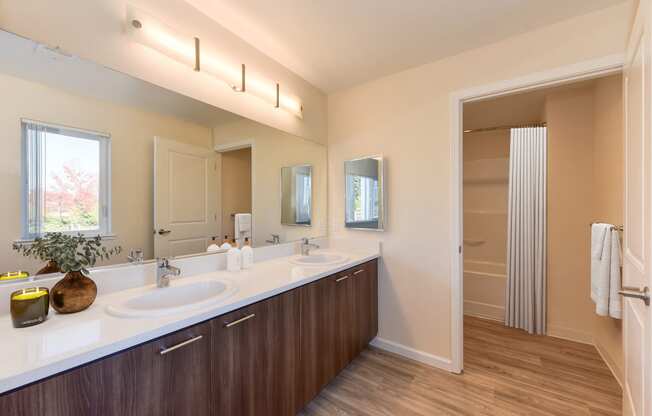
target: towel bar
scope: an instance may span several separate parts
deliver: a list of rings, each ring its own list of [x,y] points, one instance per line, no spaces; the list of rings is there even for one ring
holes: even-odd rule
[[[624,229],[623,225],[614,225],[612,228],[616,229],[617,231],[621,231],[621,233]],[[591,226],[595,224],[599,223],[601,223],[596,221],[597,222],[592,222],[588,225]]]

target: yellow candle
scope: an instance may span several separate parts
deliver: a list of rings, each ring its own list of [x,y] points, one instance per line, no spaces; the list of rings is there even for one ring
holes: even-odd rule
[[[20,279],[29,277],[29,273],[24,271],[18,271],[14,272],[10,272],[4,273],[0,275],[0,281],[9,280]]]
[[[46,295],[49,293],[45,290],[39,290],[37,291],[31,291],[18,294],[14,295],[11,299],[18,300],[29,300],[38,298]]]

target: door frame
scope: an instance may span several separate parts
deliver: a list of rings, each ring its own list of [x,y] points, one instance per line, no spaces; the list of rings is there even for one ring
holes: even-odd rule
[[[625,54],[616,54],[534,73],[516,78],[455,91],[450,94],[451,151],[451,220],[450,224],[451,276],[451,372],[460,374],[463,370],[463,319],[464,315],[463,286],[463,206],[462,199],[463,193],[462,182],[463,176],[462,153],[463,131],[463,104],[545,88],[616,74],[622,71],[625,60]]]
[[[251,240],[250,242],[253,247],[255,235],[254,216],[253,212],[255,204],[256,184],[254,172],[255,172],[255,139],[244,139],[225,143],[215,144],[213,147],[216,153],[220,154],[228,152],[247,148],[251,148],[251,159],[250,163],[251,169],[251,211],[252,216],[251,231]],[[220,233],[223,234],[223,225],[220,218]],[[221,192],[219,204],[220,212],[222,211],[222,207]],[[220,182],[221,180],[221,171],[220,173]],[[220,170],[221,168],[221,160],[220,162]],[[221,182],[220,184],[220,190],[221,188]]]

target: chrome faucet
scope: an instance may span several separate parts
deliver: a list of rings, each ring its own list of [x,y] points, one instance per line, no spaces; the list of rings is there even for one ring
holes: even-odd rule
[[[144,260],[144,253],[142,249],[138,248],[136,249],[132,249],[131,248],[130,253],[127,257],[128,262],[135,264],[142,264]]]
[[[270,243],[275,245],[279,245],[280,243],[280,236],[277,234],[271,234],[272,238],[271,240],[266,240],[267,243]]]
[[[309,238],[302,238],[301,249],[301,255],[306,256],[310,255],[310,250],[314,248],[315,249],[321,248],[320,247],[320,246],[316,244],[310,242]]]
[[[170,265],[168,258],[157,258],[156,281],[157,287],[160,288],[168,287],[170,283],[170,276],[179,276],[182,271],[178,268]]]

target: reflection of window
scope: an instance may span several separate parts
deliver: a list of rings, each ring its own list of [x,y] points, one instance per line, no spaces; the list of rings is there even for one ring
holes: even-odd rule
[[[109,171],[110,162],[109,137],[105,135],[27,121],[22,121],[23,150],[23,174],[24,178],[23,199],[23,238],[33,238],[48,232],[63,232],[93,234],[93,235],[110,233],[109,214]]]
[[[356,175],[349,175],[347,177],[347,201],[349,205],[346,210],[346,223],[365,222],[373,222],[378,221],[379,216],[378,191],[378,178]]]
[[[296,212],[296,224],[310,224],[311,220],[310,204],[311,194],[311,175],[303,172],[297,172],[295,176],[296,202],[295,200]]]

